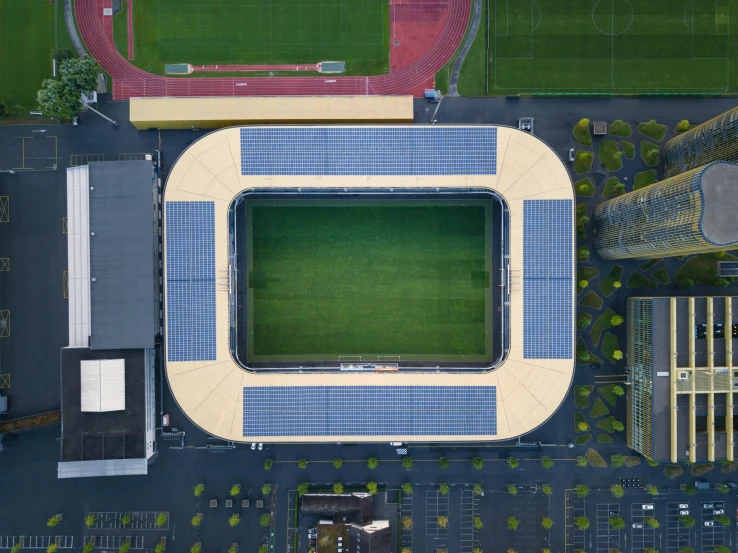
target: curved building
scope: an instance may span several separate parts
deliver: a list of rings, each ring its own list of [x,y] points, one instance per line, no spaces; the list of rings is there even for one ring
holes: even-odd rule
[[[725,250],[734,247],[738,242],[738,165],[725,162],[716,162],[667,179],[642,189],[628,193],[598,205],[594,213],[594,243],[597,254],[606,259],[637,258],[659,258]]]
[[[574,196],[568,171],[553,150],[532,135],[504,126],[258,126],[225,128],[202,137],[182,154],[170,172],[164,194],[165,371],[174,397],[189,419],[211,435],[242,442],[457,441],[510,439],[533,431],[555,412],[568,394],[574,371],[575,260],[574,255]]]

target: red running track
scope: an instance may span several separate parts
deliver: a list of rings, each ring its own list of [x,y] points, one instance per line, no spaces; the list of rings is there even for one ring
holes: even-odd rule
[[[128,37],[128,60],[134,60],[134,43],[133,10],[133,0],[128,0],[127,5],[127,15]]]
[[[192,65],[192,72],[218,72],[241,71],[313,71],[317,72],[319,69],[318,64],[306,65],[296,65],[282,64],[280,65]]]
[[[451,57],[463,38],[470,14],[471,0],[449,0],[448,11],[440,33],[428,50],[416,60],[408,65],[388,74],[369,77],[255,77],[174,78],[152,75],[132,65],[118,53],[113,43],[107,38],[104,30],[105,20],[103,13],[104,0],[77,0],[74,4],[79,28],[82,38],[90,52],[113,78],[113,99],[124,100],[131,97],[244,96],[315,95],[393,95],[407,93],[433,76]]]

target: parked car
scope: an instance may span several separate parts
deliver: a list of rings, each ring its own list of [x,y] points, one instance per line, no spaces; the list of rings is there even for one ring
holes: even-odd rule
[[[703,503],[702,506],[703,509],[713,509],[715,508],[715,504],[709,503]]]
[[[652,510],[654,509],[654,505],[652,504],[643,504],[642,507],[643,510]]]
[[[716,509],[720,509],[724,508],[724,503],[722,502],[716,502],[714,505],[714,506]]]
[[[573,162],[575,159],[575,150],[574,148],[570,148],[569,151],[569,162]]]
[[[724,513],[724,509],[717,509],[713,510],[713,515],[723,515]]]
[[[704,526],[708,527],[712,527],[714,526],[714,522],[712,521],[705,521],[704,524]]]
[[[679,509],[687,509],[689,508],[689,504],[679,504]]]
[[[612,511],[610,512],[609,513],[609,517],[619,517],[620,515],[620,513],[616,511]]]
[[[643,529],[643,524],[641,523],[633,523],[632,526],[632,528],[637,529]]]
[[[685,510],[680,510],[679,512],[680,516],[685,516],[689,515],[689,510]]]

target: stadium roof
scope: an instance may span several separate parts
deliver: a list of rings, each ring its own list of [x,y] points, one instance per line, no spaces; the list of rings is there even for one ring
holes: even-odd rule
[[[568,171],[554,151],[536,137],[506,126],[394,126],[288,127],[251,127],[222,129],[200,138],[179,157],[168,177],[164,201],[166,371],[172,391],[182,410],[207,433],[236,441],[456,441],[509,439],[529,432],[546,421],[566,398],[574,373],[575,262],[574,257],[574,195]],[[243,370],[232,357],[229,342],[229,286],[222,285],[222,276],[229,273],[228,210],[233,199],[246,189],[298,188],[467,189],[485,188],[496,191],[508,204],[510,223],[510,351],[504,362],[489,372],[426,372],[254,373]]]

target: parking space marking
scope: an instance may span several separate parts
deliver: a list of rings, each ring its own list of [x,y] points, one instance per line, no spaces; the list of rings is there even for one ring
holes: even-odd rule
[[[413,501],[414,493],[412,494],[402,494],[401,515],[401,519],[409,518],[411,522],[411,526],[407,529],[403,527],[401,529],[401,538],[402,548],[408,548],[412,551],[413,541],[413,530],[414,526],[413,513]]]
[[[146,160],[146,156],[152,156],[152,153],[119,153],[119,160],[121,161],[142,160]]]
[[[91,162],[95,162],[104,161],[104,154],[71,154],[70,157],[69,166],[72,167],[86,165]]]
[[[68,232],[68,221],[67,217],[62,217],[62,232],[63,234],[67,234]]]
[[[95,536],[93,535],[85,539],[85,544],[91,541],[94,543],[94,548],[99,549],[118,550],[123,543],[130,543],[130,549],[144,549],[144,536],[124,536],[102,535]]]
[[[6,338],[10,337],[10,310],[0,310],[0,338]]]
[[[565,551],[569,552],[574,551],[584,551],[586,548],[586,531],[578,529],[573,523],[575,518],[586,516],[586,499],[576,497],[573,489],[567,489],[565,492]]]
[[[10,374],[0,374],[0,389],[6,389],[11,387],[10,380]]]
[[[0,223],[9,223],[9,196],[0,196]]]
[[[296,490],[288,490],[287,509],[287,545],[286,552],[290,553],[297,548],[297,527],[296,529],[297,516],[296,512],[297,504]]]
[[[436,543],[436,547],[445,547],[448,534],[448,525],[444,528],[438,524],[439,517],[446,517],[448,520],[449,508],[449,499],[448,495],[441,495],[437,489],[426,490],[426,532],[428,536],[435,536]]]
[[[681,524],[680,517],[680,512],[685,510],[691,514],[690,505],[687,501],[680,503],[667,503],[666,531],[667,535],[667,553],[678,553],[680,547],[686,547],[690,545],[691,529]],[[686,510],[684,507],[686,504]]]
[[[472,553],[475,546],[475,531],[473,521],[475,515],[477,515],[475,506],[476,500],[475,495],[471,489],[461,489],[461,520],[460,543],[459,553]]]
[[[620,516],[620,503],[607,503],[605,504],[597,504],[596,536],[596,545],[598,553],[606,553],[613,549],[620,550],[620,531],[611,527],[609,520],[611,516]]]
[[[166,511],[130,511],[128,512],[90,512],[89,514],[95,516],[95,524],[90,528],[94,530],[116,530],[120,529],[133,530],[146,530],[167,531],[169,527],[170,513]],[[156,517],[163,512],[167,517],[166,523],[161,526],[156,526]],[[124,515],[131,515],[131,523],[123,526],[122,519]]]
[[[700,524],[701,528],[700,539],[701,548],[703,552],[713,552],[715,547],[721,545],[725,545],[725,527],[715,519],[724,513],[724,501],[717,501],[715,502],[701,502],[699,505],[701,516]],[[715,513],[716,510],[722,510],[723,513]]]
[[[0,549],[9,549],[18,544],[22,545],[22,549],[46,549],[53,544],[56,543],[59,549],[70,549],[74,548],[74,536],[28,535],[20,536],[0,536]]]
[[[10,270],[10,258],[0,258],[0,272],[9,272]]]
[[[644,520],[648,517],[656,517],[656,513],[655,509],[643,509],[644,505],[655,505],[652,503],[633,503],[631,506],[631,551],[640,553],[645,549],[649,549],[656,548],[655,537],[655,529],[651,528]]]

